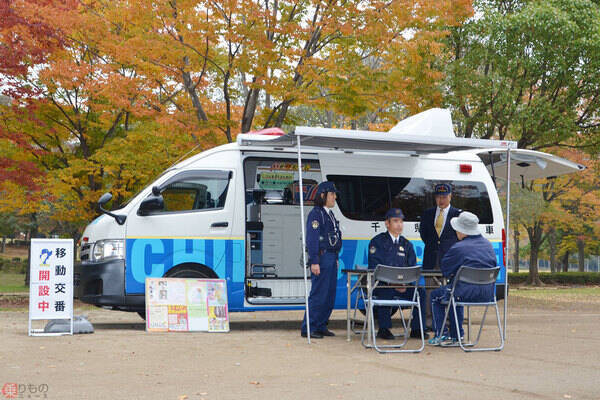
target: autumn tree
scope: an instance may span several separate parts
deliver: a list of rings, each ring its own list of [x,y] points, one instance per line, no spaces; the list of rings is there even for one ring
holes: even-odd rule
[[[194,115],[199,128],[220,132],[231,142],[235,133],[263,127],[283,126],[292,105],[303,105],[356,117],[377,109],[384,113],[392,104],[403,104],[413,112],[440,102],[438,83],[442,76],[435,59],[443,55],[442,39],[447,26],[458,24],[471,14],[470,1],[368,1],[317,1],[299,2],[283,0],[186,1],[176,0],[151,2],[135,1],[86,2],[87,12],[95,18],[85,25],[96,27],[82,32],[86,42],[94,42],[100,51],[128,65],[135,65],[145,77],[153,79],[173,108]]]
[[[41,212],[51,212],[53,218],[65,224],[74,223],[66,232],[76,237],[80,226],[96,213],[95,201],[105,189],[113,191],[116,203],[122,201],[166,166],[197,144],[191,134],[179,134],[178,125],[170,120],[171,115],[156,109],[162,105],[145,78],[139,78],[135,69],[99,54],[91,44],[81,42],[76,29],[82,22],[81,8],[78,1],[11,1],[3,3],[0,27],[1,49],[13,57],[0,58],[1,86],[11,100],[0,107],[0,163],[3,167],[0,176],[0,209],[34,217]],[[145,98],[151,96],[155,102],[149,105]]]
[[[470,137],[510,139],[518,141],[519,148],[543,149],[558,146],[582,146],[592,151],[598,151],[600,143],[600,34],[597,22],[600,18],[600,3],[589,0],[552,0],[534,1],[512,0],[475,0],[474,5],[477,17],[453,29],[448,41],[452,52],[452,61],[448,64],[446,101],[455,111],[453,115],[462,136]]]
[[[446,70],[445,103],[453,109],[453,116],[459,135],[467,137],[492,138],[516,140],[520,148],[541,149],[580,148],[595,156],[600,148],[600,33],[597,22],[600,18],[600,3],[589,0],[478,0],[474,1],[475,17],[463,24],[452,29],[447,41],[452,54]],[[525,189],[532,193],[522,194],[532,202],[523,201],[523,228],[530,242],[530,282],[539,283],[537,276],[537,254],[548,233],[555,240],[548,217],[549,205],[566,190],[573,190],[553,181],[532,183]],[[519,213],[519,209],[513,205],[510,213]]]

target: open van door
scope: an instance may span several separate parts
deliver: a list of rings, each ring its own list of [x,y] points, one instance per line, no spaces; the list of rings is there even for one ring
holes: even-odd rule
[[[510,181],[516,183],[522,183],[536,179],[551,178],[566,174],[584,170],[585,166],[551,154],[532,150],[520,149],[510,149]],[[507,149],[486,149],[478,150],[477,154],[486,166],[492,177],[499,178],[506,182],[507,178]]]

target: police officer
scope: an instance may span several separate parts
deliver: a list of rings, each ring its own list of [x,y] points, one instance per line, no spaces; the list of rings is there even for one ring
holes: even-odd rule
[[[458,335],[452,309],[449,313],[450,321],[450,337],[443,336],[444,330],[442,326],[445,314],[445,304],[449,299],[454,276],[462,265],[477,268],[496,268],[496,255],[491,243],[481,235],[478,225],[480,219],[474,214],[466,211],[461,213],[459,217],[452,218],[450,222],[456,233],[458,241],[446,253],[441,262],[441,268],[443,275],[449,279],[449,284],[432,291],[431,298],[435,336],[428,343],[432,345],[438,345],[443,342],[457,342]],[[456,299],[460,301],[481,302],[493,300],[494,284],[484,286],[458,282],[454,294]],[[464,334],[462,326],[463,322],[463,307],[457,307],[457,315],[461,338]]]
[[[332,211],[337,199],[337,191],[333,182],[325,181],[318,185],[313,210],[308,214],[306,232],[306,242],[309,258],[308,262],[311,272],[311,289],[309,297],[310,331],[310,338],[322,338],[326,336],[336,336],[333,332],[327,329],[327,324],[335,303],[338,264],[338,255],[342,245],[342,235],[339,224]],[[306,338],[307,334],[306,314],[305,314],[301,329],[301,335]]]
[[[452,192],[452,187],[447,183],[435,185],[434,192],[436,207],[426,209],[421,217],[419,230],[421,238],[425,245],[423,260],[423,269],[432,269],[440,267],[440,261],[451,246],[457,242],[456,232],[449,223],[450,219],[459,215],[463,211],[451,206]]]
[[[385,223],[387,230],[375,236],[369,243],[368,268],[373,270],[378,264],[397,267],[410,267],[416,265],[416,255],[412,243],[402,236],[404,215],[400,208],[392,208],[385,214]],[[394,336],[391,332],[391,307],[375,307],[374,311],[377,316],[379,326],[377,337],[382,339],[393,340]],[[383,288],[381,282],[373,292],[374,297],[387,300],[395,298],[412,300],[414,293],[414,288]],[[415,306],[413,310],[410,337],[421,338],[421,333],[418,310]],[[419,287],[418,292],[421,299],[425,300],[425,291]],[[425,320],[424,307],[421,307],[423,321]],[[425,339],[429,336],[424,333]]]
[[[425,210],[421,218],[419,230],[421,238],[425,245],[423,259],[423,269],[439,269],[441,260],[447,251],[457,240],[456,233],[449,223],[450,219],[459,215],[462,210],[451,206],[452,192],[452,187],[448,184],[439,184],[434,187],[434,194],[436,206]],[[431,289],[426,289],[427,298],[423,298],[425,305],[427,319],[425,323],[427,327],[426,331],[431,330],[432,320],[429,298],[431,293]],[[433,285],[433,280],[429,277],[425,282],[429,286]]]

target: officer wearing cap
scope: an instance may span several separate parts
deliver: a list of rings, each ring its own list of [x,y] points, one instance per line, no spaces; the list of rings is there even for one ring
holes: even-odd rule
[[[443,183],[435,186],[434,191],[436,206],[425,210],[421,218],[419,231],[422,239],[425,245],[423,260],[423,269],[432,269],[440,267],[440,261],[448,250],[457,240],[456,233],[449,223],[452,217],[456,217],[463,211],[451,206],[452,192],[452,188],[449,184]]]
[[[428,344],[437,345],[446,341],[457,342],[458,338],[453,312],[449,312],[450,322],[450,337],[443,336],[444,332],[442,326],[445,315],[445,306],[449,299],[454,277],[461,266],[467,266],[475,268],[496,268],[496,255],[491,243],[481,235],[479,228],[479,218],[474,214],[466,211],[461,213],[459,217],[451,218],[450,223],[456,232],[458,242],[447,251],[441,262],[441,268],[443,275],[449,279],[449,284],[432,291],[431,296],[431,306],[433,314],[435,337],[430,340]],[[454,294],[458,301],[481,302],[492,301],[494,294],[494,283],[484,286],[458,282]],[[461,338],[464,334],[462,326],[463,322],[463,307],[457,307],[457,317]]]
[[[400,208],[391,208],[385,215],[385,223],[387,230],[375,236],[369,243],[368,265],[369,269],[374,269],[379,264],[388,266],[401,267],[416,266],[416,255],[412,243],[402,236],[404,215]],[[375,312],[377,316],[379,326],[377,337],[382,339],[393,340],[394,336],[391,332],[391,307],[376,307]],[[372,292],[374,297],[387,300],[395,298],[412,300],[415,288],[385,288],[379,287]],[[413,314],[411,324],[411,337],[421,337],[418,309],[413,307]],[[419,287],[419,297],[425,301],[425,291]],[[423,322],[425,317],[423,306],[422,311]]]
[[[450,219],[459,215],[462,210],[451,206],[452,192],[452,187],[447,183],[437,184],[434,188],[434,194],[436,207],[426,209],[421,217],[419,231],[424,244],[423,269],[439,269],[441,260],[447,251],[457,240],[456,233],[449,223]],[[427,298],[424,298],[426,313],[427,317],[426,321],[427,331],[431,330],[432,322],[432,318],[429,298],[431,293],[431,289],[426,290]],[[427,278],[425,283],[429,286],[433,284],[431,278]]]
[[[310,333],[310,338],[322,338],[326,336],[334,336],[334,333],[327,329],[327,323],[334,307],[336,291],[338,260],[338,255],[342,245],[342,233],[338,222],[333,213],[332,209],[335,205],[337,197],[337,191],[332,181],[325,181],[318,185],[314,202],[314,207],[308,215],[306,230],[306,242],[311,273],[311,289],[309,297]],[[301,329],[301,335],[306,338],[307,334],[306,314],[305,314]]]

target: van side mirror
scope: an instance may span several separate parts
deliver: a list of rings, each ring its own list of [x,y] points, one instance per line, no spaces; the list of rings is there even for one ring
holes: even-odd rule
[[[118,215],[111,212],[105,209],[104,206],[105,205],[110,201],[111,201],[113,196],[110,192],[106,192],[108,193],[103,194],[98,201],[98,208],[101,212],[110,216],[114,218],[119,225],[123,225],[125,223],[126,219],[126,215]]]
[[[153,186],[152,190],[152,194],[146,198],[141,202],[137,212],[141,216],[145,216],[149,215],[154,212],[164,210],[164,200],[160,192],[160,190],[157,186]]]
[[[99,198],[98,203],[101,207],[102,206],[109,202],[112,198],[113,197],[111,193],[110,192],[106,192],[108,193],[105,193]]]

